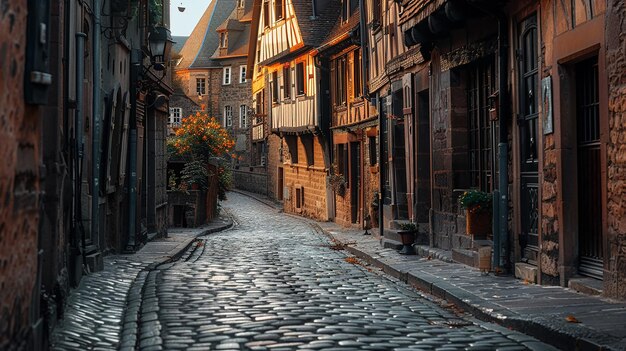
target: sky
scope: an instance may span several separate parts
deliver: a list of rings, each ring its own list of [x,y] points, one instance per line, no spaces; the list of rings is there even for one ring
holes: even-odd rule
[[[210,3],[211,0],[171,0],[170,7],[170,24],[171,34],[174,36],[189,36]],[[185,12],[179,12],[178,7],[180,6],[185,7]]]

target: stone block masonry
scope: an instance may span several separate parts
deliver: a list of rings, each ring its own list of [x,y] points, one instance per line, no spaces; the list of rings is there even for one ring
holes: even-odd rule
[[[611,0],[608,5],[606,21],[607,25],[606,39],[607,45],[607,73],[609,77],[609,100],[608,104],[609,114],[609,141],[607,149],[607,193],[607,201],[608,243],[609,267],[604,276],[604,295],[626,300],[626,138],[626,38],[622,33],[626,32],[626,6],[623,1]]]
[[[27,0],[3,2],[0,14],[0,105],[0,158],[3,163],[0,171],[0,284],[0,350],[27,348],[30,332],[30,316],[37,275],[37,257],[39,210],[40,120],[40,112],[37,108],[26,105],[23,99],[24,66],[25,58],[27,11]]]
[[[263,173],[254,172],[239,170],[233,170],[233,179],[235,188],[255,193],[264,195],[268,195],[268,178],[267,174]]]

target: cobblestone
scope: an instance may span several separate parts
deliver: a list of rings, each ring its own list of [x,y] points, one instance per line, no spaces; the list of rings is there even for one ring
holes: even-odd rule
[[[159,267],[150,274],[144,293],[140,331],[157,330],[149,323],[157,313],[160,324],[159,336],[165,348],[188,349],[232,349],[275,350],[315,349],[334,350],[383,350],[400,349],[453,350],[487,347],[492,348],[551,349],[546,345],[517,333],[494,328],[444,308],[405,285],[369,271],[367,267],[346,262],[344,253],[329,249],[330,242],[302,220],[278,212],[242,195],[230,193],[230,199],[223,205],[238,223],[233,229],[203,238],[196,243],[176,263]],[[151,302],[150,307],[145,307],[147,298],[158,298],[158,307]],[[140,349],[147,350],[149,346],[142,343]],[[445,321],[456,321],[448,326]]]

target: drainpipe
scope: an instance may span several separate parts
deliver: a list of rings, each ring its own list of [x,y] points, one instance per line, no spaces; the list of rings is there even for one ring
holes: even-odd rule
[[[93,0],[93,7],[94,26],[93,33],[93,88],[94,86],[93,97],[92,158],[92,201],[91,236],[92,240],[97,241],[99,247],[99,198],[100,150],[100,101],[101,78],[100,55],[100,35],[101,31],[100,14],[101,7],[100,0]]]
[[[131,93],[130,95],[131,112],[129,124],[130,129],[129,134],[129,146],[128,150],[129,156],[129,165],[128,195],[128,240],[125,251],[131,253],[135,251],[136,245],[136,232],[137,180],[137,121],[136,112],[137,110],[136,95]],[[142,54],[138,49],[131,50],[130,81],[130,91],[136,91],[139,78],[139,73],[141,72]]]
[[[382,99],[379,93],[377,93],[377,100],[376,98],[378,113],[378,161],[379,165],[378,180],[379,185],[378,202],[379,226],[379,233],[381,240],[384,238],[384,220],[383,216],[384,214],[383,207],[384,192],[385,190],[383,184],[383,172],[385,172],[384,165],[382,158],[383,154],[384,154],[383,149],[383,139],[382,130],[383,122],[382,113],[383,115],[382,106]]]
[[[79,246],[77,234],[80,227],[79,223],[82,211],[82,206],[81,202],[82,196],[82,172],[83,146],[83,108],[84,98],[83,83],[85,71],[84,53],[85,49],[85,42],[87,34],[80,32],[76,34],[76,75],[75,77],[76,101],[74,127],[75,141],[75,155],[73,175],[74,189],[74,209],[72,225],[73,226],[74,240],[75,247],[78,249]],[[80,238],[83,256],[85,255],[86,239],[84,230],[80,230]],[[85,256],[82,261],[85,262]]]
[[[363,95],[366,96],[369,94],[364,90],[367,86],[366,82],[368,77],[367,75],[368,59],[369,55],[366,55],[368,44],[367,40],[368,38],[366,30],[366,6],[364,0],[359,0],[360,10],[360,29],[361,63],[361,83],[363,86]]]
[[[498,154],[498,172],[499,170],[498,190],[494,192],[494,205],[497,203],[497,211],[494,206],[494,213],[497,217],[497,235],[494,235],[494,254],[492,259],[494,268],[498,268],[505,271],[509,268],[508,256],[509,246],[508,223],[508,130],[509,104],[507,73],[507,58],[508,44],[507,40],[508,32],[506,15],[500,10],[492,10],[479,5],[480,1],[470,1],[471,5],[485,13],[496,18],[498,22],[498,98],[499,108],[498,115],[499,131]],[[495,229],[496,224],[492,225]]]
[[[498,74],[499,78],[498,82],[499,96],[499,142],[498,146],[499,152],[499,188],[500,192],[499,211],[499,249],[497,258],[499,258],[498,266],[502,268],[508,269],[508,257],[509,245],[508,222],[508,131],[509,104],[507,73],[507,52],[508,48],[507,37],[508,33],[507,26],[507,17],[502,13],[498,13]]]

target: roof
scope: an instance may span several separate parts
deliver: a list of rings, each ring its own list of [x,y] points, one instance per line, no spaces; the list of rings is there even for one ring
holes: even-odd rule
[[[216,32],[217,28],[230,16],[237,3],[232,0],[212,0],[206,10],[182,48],[180,52],[182,58],[180,62],[176,67],[177,70],[183,69],[215,67],[217,64],[211,58],[218,47],[219,43],[219,37]]]
[[[173,39],[174,43],[172,46],[172,51],[176,53],[180,53],[181,50],[185,43],[189,37],[187,36],[172,36],[172,41]]]
[[[313,17],[313,10],[312,6],[313,1],[309,0],[291,0],[302,36],[303,41],[305,46],[316,47],[320,45],[334,26],[338,18],[337,14],[341,13],[341,0],[328,0],[326,7],[321,7],[321,2],[316,2],[320,8],[316,17]]]
[[[220,32],[225,31],[228,33],[227,49],[225,52],[218,46],[213,53],[211,57],[213,59],[217,59],[230,58],[234,56],[247,56],[249,46],[248,41],[250,37],[250,30],[252,15],[252,0],[246,0],[244,9],[235,8],[224,22],[220,24],[216,30]]]
[[[351,33],[360,26],[360,11],[358,6],[345,23],[341,21],[341,14],[336,14],[335,16],[336,20],[334,25],[324,40],[321,44],[319,48],[321,50],[326,47],[329,47],[349,38]]]

